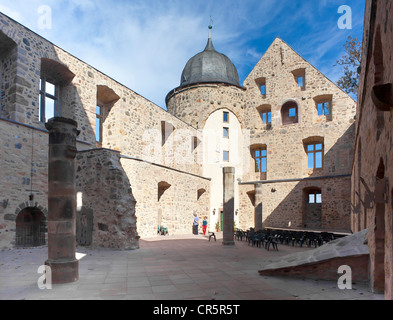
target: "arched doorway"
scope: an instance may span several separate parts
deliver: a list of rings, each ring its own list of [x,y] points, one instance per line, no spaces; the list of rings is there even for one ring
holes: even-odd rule
[[[372,241],[373,247],[370,252],[371,264],[371,268],[372,288],[375,293],[384,293],[385,289],[385,204],[383,200],[378,200],[378,195],[383,194],[385,183],[385,167],[384,163],[382,159],[380,159],[380,163],[377,172],[376,176],[375,189],[375,215],[374,238]]]
[[[41,246],[46,244],[45,238],[46,226],[45,222],[46,220],[45,215],[37,208],[30,207],[22,210],[18,215],[16,221],[16,243],[15,243],[17,247],[36,247]]]

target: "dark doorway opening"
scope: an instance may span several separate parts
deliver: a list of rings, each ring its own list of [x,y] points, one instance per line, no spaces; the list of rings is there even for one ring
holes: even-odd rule
[[[45,215],[37,208],[24,208],[18,215],[16,221],[16,247],[35,247],[42,246],[46,244],[45,236],[46,232]]]

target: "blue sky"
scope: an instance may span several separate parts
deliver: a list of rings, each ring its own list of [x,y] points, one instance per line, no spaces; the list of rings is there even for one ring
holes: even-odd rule
[[[365,0],[154,0],[1,0],[0,11],[14,19],[70,53],[165,109],[165,98],[168,92],[179,85],[182,71],[188,60],[193,56],[205,48],[211,16],[213,20],[213,40],[216,50],[227,55],[236,66],[242,83],[276,37],[280,37],[304,58],[312,64],[335,83],[341,75],[340,67],[334,67],[335,62],[343,55],[343,46],[348,36],[362,38]],[[343,15],[337,12],[341,5],[350,6],[352,13],[352,29],[339,29],[338,20]],[[42,5],[51,8],[52,24],[48,30],[38,23],[42,21]]]

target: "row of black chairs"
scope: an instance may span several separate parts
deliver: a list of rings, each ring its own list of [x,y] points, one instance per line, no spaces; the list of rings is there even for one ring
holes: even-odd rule
[[[252,228],[248,229],[250,230],[245,231],[238,229],[235,234],[235,239],[242,241],[245,239],[249,245],[255,246],[263,246],[269,250],[270,245],[278,251],[277,244],[286,245],[298,246],[303,247],[304,244],[308,247],[317,247],[327,243],[336,239],[333,233],[325,232],[318,233],[318,232],[297,231],[281,230],[267,229],[256,231]]]
[[[252,230],[244,231],[238,229],[235,234],[235,238],[238,240],[243,241],[244,238],[247,241],[249,246],[250,245],[255,246],[260,248],[264,248],[269,251],[271,247],[276,250],[278,251],[278,242],[276,238],[271,234],[267,232],[264,232],[267,230],[263,230],[255,232],[252,228]]]

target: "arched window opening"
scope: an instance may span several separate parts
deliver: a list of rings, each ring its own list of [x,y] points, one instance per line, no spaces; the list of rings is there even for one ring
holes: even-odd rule
[[[281,112],[282,124],[285,125],[294,124],[299,122],[299,111],[298,104],[294,101],[289,101],[282,106]]]

